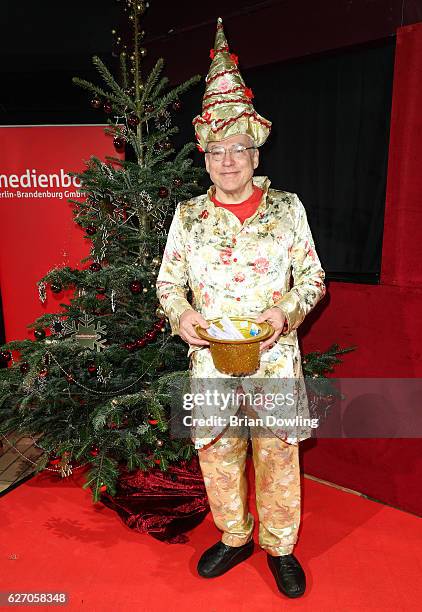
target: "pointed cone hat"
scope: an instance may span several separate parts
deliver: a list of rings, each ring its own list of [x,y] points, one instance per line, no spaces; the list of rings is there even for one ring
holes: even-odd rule
[[[269,135],[272,123],[260,116],[255,110],[252,103],[253,94],[251,89],[247,88],[237,67],[238,57],[230,52],[224,32],[221,17],[217,22],[217,30],[214,48],[209,52],[212,60],[206,80],[206,87],[202,107],[202,113],[194,118],[193,123],[200,149],[205,150],[208,142],[217,141],[239,134],[246,134],[253,138],[257,146],[263,145]]]

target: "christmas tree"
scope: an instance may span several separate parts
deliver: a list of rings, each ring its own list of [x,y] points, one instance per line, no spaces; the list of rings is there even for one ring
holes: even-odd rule
[[[172,115],[181,108],[180,96],[200,78],[196,77],[174,88],[170,88],[168,78],[162,76],[163,60],[159,59],[148,75],[143,77],[142,63],[147,51],[141,46],[144,33],[139,27],[146,4],[127,0],[125,8],[133,28],[133,48],[121,47],[119,79],[115,79],[108,67],[96,56],[93,60],[104,82],[103,87],[75,78],[75,83],[91,92],[93,107],[103,110],[109,116],[106,131],[112,137],[116,151],[126,151],[126,160],[108,158],[105,163],[93,155],[83,173],[77,174],[85,199],[72,201],[75,221],[83,228],[91,243],[90,256],[83,261],[82,270],[65,267],[51,270],[38,283],[41,301],[45,301],[48,290],[55,293],[74,288],[74,294],[69,304],[61,304],[62,311],[41,316],[31,326],[34,330],[35,340],[11,341],[1,349],[0,360],[10,366],[1,371],[0,385],[1,433],[20,432],[35,436],[45,452],[37,470],[50,469],[68,476],[76,466],[90,466],[87,480],[96,501],[104,490],[113,495],[121,462],[131,469],[167,468],[169,463],[192,457],[193,448],[187,440],[170,440],[167,417],[171,398],[165,373],[187,369],[186,348],[182,341],[170,336],[156,296],[155,283],[168,228],[177,202],[197,193],[201,170],[193,166],[189,156],[194,146],[190,144],[175,152],[171,139],[178,129],[172,125]],[[18,352],[19,360],[14,359],[12,351]]]
[[[73,298],[57,312],[43,315],[28,327],[34,330],[34,340],[12,341],[0,348],[0,364],[9,366],[0,370],[0,435],[16,432],[36,437],[37,443],[45,452],[37,465],[37,470],[49,469],[67,477],[76,467],[88,467],[86,486],[91,488],[96,502],[104,491],[114,496],[120,465],[132,470],[166,469],[172,463],[190,459],[195,451],[189,441],[170,438],[169,415],[177,385],[188,379],[186,345],[178,338],[172,337],[156,297],[155,283],[171,220],[177,203],[196,194],[202,170],[194,167],[189,156],[195,145],[189,144],[175,152],[171,138],[178,129],[172,125],[172,113],[181,109],[180,96],[200,78],[195,77],[172,89],[163,74],[163,60],[159,59],[146,77],[141,69],[146,51],[141,45],[144,32],[139,28],[146,4],[127,0],[126,6],[133,29],[133,49],[121,49],[118,81],[98,56],[93,61],[104,82],[103,87],[75,78],[75,83],[91,92],[93,109],[101,109],[109,116],[107,132],[113,139],[116,150],[125,153],[125,160],[109,157],[105,163],[93,155],[83,173],[77,174],[82,186],[83,200],[72,200],[75,222],[82,227],[91,243],[90,256],[83,261],[81,270],[68,267],[51,269],[38,283],[40,299],[44,302],[48,291],[59,294],[65,289],[74,289]],[[340,360],[337,356],[348,351],[335,345],[323,353],[316,352],[304,357],[305,376],[324,377]],[[324,389],[328,396],[334,393],[329,384]]]

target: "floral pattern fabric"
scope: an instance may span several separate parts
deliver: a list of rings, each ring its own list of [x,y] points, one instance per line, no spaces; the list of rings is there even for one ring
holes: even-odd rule
[[[262,353],[259,370],[251,378],[273,379],[294,378],[300,382],[302,378],[301,362],[296,330],[309,312],[325,294],[324,273],[317,255],[304,207],[296,194],[272,189],[267,177],[253,177],[254,184],[263,190],[262,200],[255,213],[242,224],[233,213],[224,208],[216,207],[212,201],[213,187],[206,194],[181,203],[176,208],[157,280],[157,296],[169,320],[173,336],[178,333],[180,316],[188,309],[194,309],[208,320],[226,315],[253,318],[268,308],[276,306],[281,308],[287,317],[288,328],[273,346]],[[215,370],[208,347],[189,346],[191,378],[203,380],[227,376]],[[295,436],[286,437],[282,431],[274,430],[275,434],[293,443],[310,436],[310,429],[302,426]],[[201,448],[222,432],[210,430],[196,437],[196,447]],[[306,393],[298,389],[297,415],[307,416]],[[189,286],[192,292],[192,304],[186,299]]]
[[[253,456],[255,472],[256,499],[259,521],[259,545],[273,556],[291,554],[297,540],[300,518],[300,476],[298,447],[288,444],[277,438],[252,437]],[[201,468],[214,522],[222,532],[222,542],[229,546],[241,546],[247,543],[252,537],[254,522],[253,516],[248,510],[245,466],[248,442],[246,437],[234,437],[224,436],[198,453]]]

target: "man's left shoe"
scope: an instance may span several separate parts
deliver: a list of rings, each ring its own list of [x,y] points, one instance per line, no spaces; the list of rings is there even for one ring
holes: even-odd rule
[[[301,596],[304,594],[306,587],[306,579],[305,574],[298,560],[292,554],[280,556],[272,556],[267,553],[267,558],[268,564],[277,584],[279,591],[290,598],[296,598]]]

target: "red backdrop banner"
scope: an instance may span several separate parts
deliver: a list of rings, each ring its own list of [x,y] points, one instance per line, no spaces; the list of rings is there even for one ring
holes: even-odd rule
[[[0,127],[0,225],[1,229],[0,252],[0,284],[3,306],[6,340],[33,338],[33,334],[26,326],[43,313],[59,311],[59,304],[67,301],[70,295],[47,292],[48,299],[43,305],[38,296],[37,281],[53,268],[65,266],[80,267],[80,260],[89,254],[89,244],[84,238],[83,231],[74,222],[69,198],[81,199],[78,179],[69,176],[68,172],[80,172],[86,168],[85,163],[93,154],[102,159],[107,155],[116,155],[111,138],[105,135],[103,126],[76,126],[23,126]]]

